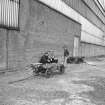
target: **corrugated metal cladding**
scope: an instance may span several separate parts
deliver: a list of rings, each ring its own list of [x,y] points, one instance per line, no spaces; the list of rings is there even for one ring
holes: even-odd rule
[[[69,6],[71,7],[78,12],[84,17],[86,18],[98,27],[102,30],[104,31],[105,29],[105,23],[104,25],[105,21],[105,18],[95,3],[94,0],[61,0],[63,1]],[[89,5],[90,8],[88,8]]]
[[[18,19],[19,21],[18,17],[19,19],[19,0],[0,0],[0,23],[1,27],[10,28],[18,28],[19,23]]]
[[[86,16],[86,10],[85,5],[82,1],[81,3],[81,0],[61,0],[63,1],[67,4],[74,9],[76,9],[78,12],[85,16]],[[82,12],[80,12],[80,11],[81,11]]]
[[[83,0],[94,12],[103,22],[105,25],[105,13],[103,14],[100,9],[99,9],[95,3],[95,1],[93,0]]]
[[[81,54],[79,55],[88,57],[92,56],[105,55],[105,47],[103,46],[98,46],[94,44],[91,44],[82,42],[80,48],[80,50]]]
[[[105,8],[105,0],[97,0],[102,6],[104,10]]]

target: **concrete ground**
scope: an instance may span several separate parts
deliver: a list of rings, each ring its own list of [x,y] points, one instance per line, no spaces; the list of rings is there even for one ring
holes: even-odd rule
[[[103,58],[99,58],[101,59],[89,60],[89,58],[86,64],[77,64],[67,65],[66,71],[64,74],[60,75],[59,74],[47,79],[44,77],[33,76],[31,70],[26,70],[13,72],[2,74],[0,76],[0,105],[105,105],[105,61]]]

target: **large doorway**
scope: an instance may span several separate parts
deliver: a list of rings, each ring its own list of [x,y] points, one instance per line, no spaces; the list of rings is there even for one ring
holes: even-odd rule
[[[74,39],[74,45],[73,56],[79,56],[79,37],[75,36]]]

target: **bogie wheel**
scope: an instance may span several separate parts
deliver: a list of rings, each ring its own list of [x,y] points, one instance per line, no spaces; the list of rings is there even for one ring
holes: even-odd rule
[[[38,70],[38,68],[36,66],[33,71],[33,75],[35,76],[39,75]]]
[[[65,67],[62,63],[62,65],[60,65],[60,74],[63,74],[65,71]]]
[[[45,76],[46,74],[46,78],[50,78],[52,74],[52,70],[51,69],[47,69],[46,72]]]

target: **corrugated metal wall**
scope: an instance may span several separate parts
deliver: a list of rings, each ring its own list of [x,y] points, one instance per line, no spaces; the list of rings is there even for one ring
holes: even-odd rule
[[[0,26],[4,28],[4,27],[7,28],[18,28],[19,26],[18,27],[19,24],[18,19],[19,21],[18,17],[19,19],[19,0],[14,0],[16,1],[12,0],[0,0]]]
[[[90,21],[98,27],[104,31],[105,29],[105,24],[103,24],[103,21],[105,23],[105,18],[102,13],[101,13],[99,9],[96,5],[94,1],[95,0],[63,0],[65,3],[77,11]],[[89,4],[90,8],[89,8],[83,3],[85,2],[88,6]]]
[[[95,0],[83,0],[94,12],[103,22],[105,25],[105,13],[103,12],[101,12],[101,11],[97,6],[94,1]]]
[[[82,51],[81,56],[85,56],[88,57],[92,56],[105,55],[105,47],[103,46],[99,46],[94,44],[90,44],[85,42],[81,42],[81,47],[80,45],[81,49],[81,53]]]

